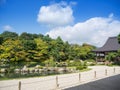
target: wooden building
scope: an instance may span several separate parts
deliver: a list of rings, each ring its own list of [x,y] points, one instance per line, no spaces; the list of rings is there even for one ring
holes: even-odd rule
[[[105,44],[101,47],[94,50],[92,51],[96,53],[96,60],[99,61],[104,61],[105,57],[105,55],[106,55],[110,52],[117,52],[120,48],[120,44],[118,42],[118,38],[116,37],[109,37]]]

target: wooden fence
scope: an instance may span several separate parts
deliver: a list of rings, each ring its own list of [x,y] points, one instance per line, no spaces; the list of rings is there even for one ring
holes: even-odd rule
[[[54,76],[44,77],[37,80],[37,78],[33,78],[36,80],[32,82],[33,81],[30,81],[34,79],[30,79],[28,82],[27,79],[23,81],[21,80],[20,82],[19,79],[17,85],[16,83],[7,85],[2,85],[1,81],[0,84],[0,90],[52,90],[50,89],[54,90],[68,88],[66,87],[77,85],[82,83],[89,82],[103,78],[109,77],[115,75],[119,74],[120,72],[120,68],[113,68],[109,69],[106,69],[98,71],[91,71],[87,72],[77,73],[62,75]]]

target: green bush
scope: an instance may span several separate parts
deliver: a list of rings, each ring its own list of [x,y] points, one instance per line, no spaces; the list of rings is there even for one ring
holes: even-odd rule
[[[86,64],[92,66],[96,65],[96,61],[92,59],[87,59],[89,60],[85,60]]]
[[[28,67],[33,67],[37,65],[39,63],[37,62],[30,62],[30,63]]]
[[[95,60],[93,59],[88,59],[85,61],[90,62],[95,62]]]
[[[81,62],[81,60],[76,67],[76,70],[82,70],[87,68],[87,62],[83,61],[85,62]]]
[[[78,66],[77,65],[76,70],[83,70],[85,68],[82,66]]]
[[[37,68],[42,69],[43,69],[43,66],[40,66]]]
[[[44,61],[43,64],[50,67],[54,67],[56,64],[56,62],[52,59],[51,59]]]
[[[76,70],[82,70],[87,68],[87,66],[81,65],[82,66],[78,66],[77,65]]]
[[[68,67],[77,66],[81,65],[81,61],[79,60],[75,60],[73,61],[72,59],[71,61],[67,61],[67,63]]]

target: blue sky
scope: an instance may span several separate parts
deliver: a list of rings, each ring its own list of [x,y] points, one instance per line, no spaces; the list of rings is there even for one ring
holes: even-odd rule
[[[103,44],[106,39],[110,36],[114,36],[118,34],[119,34],[120,31],[118,30],[120,22],[120,0],[0,0],[0,33],[1,33],[6,30],[7,30],[19,33],[25,32],[32,33],[36,33],[49,34],[52,38],[56,38],[57,36],[61,36],[62,39],[71,43],[76,43],[81,44],[84,42],[92,44],[99,46]],[[103,41],[101,37],[105,38]],[[98,30],[100,26],[101,27],[100,30]],[[92,22],[93,23],[95,24],[93,26]],[[108,29],[108,31],[105,30]],[[101,33],[103,34],[98,34]]]

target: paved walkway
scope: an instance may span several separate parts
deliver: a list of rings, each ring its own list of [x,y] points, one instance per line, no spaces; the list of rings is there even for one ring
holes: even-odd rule
[[[18,84],[20,80],[21,82],[21,90],[51,90],[60,89],[64,89],[77,86],[78,85],[84,84],[89,82],[99,80],[99,79],[108,77],[113,76],[120,74],[120,67],[115,67],[99,66],[93,66],[89,68],[92,68],[92,70],[86,72],[76,73],[70,74],[58,75],[58,81],[56,81],[56,76],[40,77],[35,78],[19,79],[10,80],[4,81],[0,81],[0,90],[18,90]],[[58,86],[60,87],[56,87],[56,82],[58,82]],[[96,75],[95,77],[95,72],[93,71],[96,71]],[[80,89],[76,89],[74,90],[78,90]],[[72,90],[71,88],[70,90]],[[91,90],[90,88],[89,90]],[[118,90],[120,90],[119,88]],[[88,86],[89,88],[89,85]]]
[[[117,75],[109,77],[106,78],[91,82],[81,85],[73,87],[66,89],[64,90],[120,90],[120,75]]]

